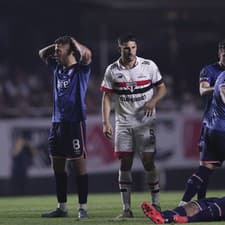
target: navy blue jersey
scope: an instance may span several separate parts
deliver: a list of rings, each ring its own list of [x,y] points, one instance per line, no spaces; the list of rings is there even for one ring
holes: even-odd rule
[[[51,68],[53,70],[54,78],[53,90],[54,94],[54,106],[52,118],[52,122],[75,122],[84,121],[86,118],[86,110],[85,97],[89,78],[91,69],[90,70],[90,65],[84,65],[79,62],[69,67],[64,67],[63,65],[59,64],[53,59],[49,57],[48,64]]]
[[[220,74],[221,72],[225,70],[225,67],[221,66],[218,62],[216,63],[205,66],[202,70],[201,69],[199,81],[200,83],[204,81],[208,82],[212,88],[213,85],[214,86],[215,83],[217,78]],[[203,117],[203,126],[205,122],[207,125],[207,123],[210,118],[210,114],[209,110],[212,102],[212,98],[213,94],[209,94],[204,96],[205,107]]]
[[[225,87],[225,71],[221,73],[217,79],[217,80],[214,86],[214,91],[212,104],[210,110],[212,115],[210,121],[208,125],[209,129],[225,132],[225,105],[223,101],[220,93],[220,89],[221,87]]]
[[[200,211],[202,211],[206,209],[210,206],[216,203],[217,203],[222,199],[224,198],[213,197],[209,197],[211,198],[204,198],[192,201],[193,202],[199,207]]]

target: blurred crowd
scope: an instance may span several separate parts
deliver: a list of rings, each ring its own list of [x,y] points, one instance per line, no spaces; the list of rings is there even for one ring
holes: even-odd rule
[[[140,43],[138,55],[155,61],[163,76],[168,89],[168,94],[158,106],[158,111],[177,111],[192,112],[202,108],[202,101],[198,92],[198,77],[201,68],[207,64],[211,64],[217,60],[217,44],[225,35],[222,23],[224,19],[224,13],[218,13],[223,10],[219,5],[213,4],[216,8],[213,14],[210,7],[194,4],[186,9],[178,8],[169,9],[158,5],[158,11],[153,8],[143,7],[139,9],[123,7],[119,10],[111,5],[98,4],[94,1],[88,5],[80,1],[68,0],[68,4],[63,5],[66,17],[61,18],[62,6],[61,1],[54,1],[54,11],[50,1],[46,1],[42,4],[38,1],[33,2],[27,1],[11,4],[5,0],[0,2],[0,9],[4,9],[0,15],[0,112],[0,118],[27,117],[50,117],[52,109],[52,72],[42,65],[37,53],[39,49],[49,44],[61,35],[73,35],[89,47],[93,53],[93,67],[86,100],[89,114],[101,113],[101,94],[99,89],[105,68],[108,64],[117,59],[116,39],[123,33],[131,32],[137,36]]]
[[[50,111],[51,103],[51,77],[47,76],[47,74],[36,74],[33,72],[27,71],[23,68],[18,65],[14,67],[10,66],[7,64],[0,64],[0,117],[17,117],[38,116],[42,116],[49,115]]]
[[[34,69],[30,71],[27,70],[18,65],[13,67],[3,62],[0,66],[0,117],[3,118],[26,117],[50,117],[52,109],[52,75],[50,70],[44,69]],[[167,97],[159,104],[159,111],[178,111],[182,110],[186,112],[190,112],[195,111],[201,108],[201,103],[199,97],[192,94],[191,91],[186,90],[177,95],[175,92],[173,75],[163,74],[168,90]],[[101,82],[102,76],[96,76],[94,70],[90,79],[89,86],[86,98],[87,108],[88,114],[96,114],[101,112],[101,93],[99,89]]]

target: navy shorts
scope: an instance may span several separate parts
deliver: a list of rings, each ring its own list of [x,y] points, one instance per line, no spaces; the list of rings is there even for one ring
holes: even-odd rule
[[[206,124],[204,123],[203,122],[201,128],[200,132],[199,145],[198,143],[199,152],[202,152],[202,150],[204,143],[204,137],[205,139],[204,134],[205,132],[204,131],[206,128]]]
[[[224,132],[213,130],[206,128],[204,131],[204,142],[201,154],[200,155],[200,160],[204,162],[207,162],[216,164],[219,166],[222,164],[225,159],[225,132]]]
[[[79,158],[83,156],[86,157],[86,125],[84,121],[80,122],[67,122],[53,123],[50,132],[48,140],[49,146],[49,151],[52,156],[55,157],[70,159],[75,159]]]

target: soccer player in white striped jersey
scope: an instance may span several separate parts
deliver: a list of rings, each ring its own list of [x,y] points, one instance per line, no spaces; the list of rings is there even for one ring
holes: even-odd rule
[[[121,36],[118,40],[118,47],[120,55],[119,59],[107,67],[103,81],[101,85],[101,90],[103,91],[102,104],[102,109],[103,131],[106,137],[111,139],[113,135],[113,128],[110,122],[111,100],[113,94],[115,98],[115,154],[120,160],[119,178],[118,179],[123,209],[122,213],[116,218],[126,218],[133,217],[130,201],[132,178],[131,172],[134,154],[136,152],[139,154],[145,170],[146,178],[152,198],[152,204],[159,209],[160,208],[159,197],[159,177],[154,163],[155,147],[155,132],[154,128],[155,116],[155,107],[158,102],[166,93],[166,88],[161,75],[157,66],[152,60],[145,59],[137,56],[137,42],[135,37],[131,35]]]

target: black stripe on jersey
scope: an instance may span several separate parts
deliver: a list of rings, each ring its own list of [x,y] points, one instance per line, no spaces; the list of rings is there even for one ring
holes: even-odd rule
[[[118,90],[114,89],[113,92],[120,95],[126,95],[135,94],[144,93],[151,89],[152,87],[153,89],[153,85],[150,85],[150,86],[143,88],[136,89],[132,91],[128,90]]]
[[[164,81],[162,78],[161,80],[160,80],[152,85],[157,86],[165,82]]]

